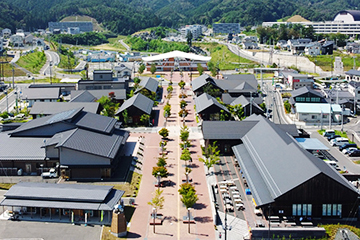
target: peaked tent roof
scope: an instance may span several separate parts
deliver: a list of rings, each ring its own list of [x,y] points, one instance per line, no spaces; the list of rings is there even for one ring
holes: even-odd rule
[[[216,106],[221,109],[229,113],[228,109],[217,101],[215,98],[206,93],[204,93],[197,97],[196,96],[195,101],[196,109],[197,113],[200,113],[211,106]]]
[[[188,59],[200,61],[210,61],[212,57],[208,57],[194,54],[190,53],[187,53],[179,51],[173,51],[167,53],[151,56],[148,57],[144,57],[141,59],[145,62],[155,61],[172,58]]]
[[[151,113],[154,102],[154,101],[148,98],[140,93],[138,93],[129,99],[124,102],[119,109],[116,114],[117,115],[125,110],[131,106],[133,106],[137,108],[147,114],[149,114]]]
[[[253,195],[258,206],[266,205],[272,202],[277,198],[321,173],[326,175],[346,187],[356,192],[356,189],[336,171],[324,162],[300,147],[300,145],[288,134],[265,118],[258,116],[259,122],[252,128],[248,131],[242,139],[243,143],[233,147],[234,152],[242,167]]]

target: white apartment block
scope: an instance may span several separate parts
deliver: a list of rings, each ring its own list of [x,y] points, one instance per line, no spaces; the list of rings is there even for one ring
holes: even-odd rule
[[[187,26],[181,29],[180,28],[181,37],[185,39],[189,31],[190,33],[191,31],[193,38],[193,39],[197,39],[202,34],[203,30],[203,26],[199,25],[187,25]]]

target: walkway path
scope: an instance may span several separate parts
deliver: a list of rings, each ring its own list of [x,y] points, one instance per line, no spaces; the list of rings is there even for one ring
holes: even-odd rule
[[[187,210],[180,201],[180,197],[178,192],[179,186],[185,179],[185,168],[184,163],[180,158],[181,151],[179,145],[180,141],[179,137],[183,119],[178,116],[180,109],[180,98],[179,100],[180,89],[177,84],[181,79],[179,73],[174,73],[172,81],[174,89],[172,96],[169,102],[172,108],[171,115],[165,124],[163,113],[163,107],[166,101],[159,105],[160,112],[158,122],[158,128],[165,126],[170,131],[169,138],[170,139],[166,147],[168,152],[167,159],[169,175],[167,179],[171,185],[162,188],[165,199],[164,208],[158,212],[164,215],[164,220],[162,225],[157,225],[153,234],[153,226],[148,225],[150,222],[151,206],[146,203],[151,200],[155,187],[156,180],[151,174],[152,169],[156,164],[159,153],[159,147],[160,137],[158,133],[131,133],[131,136],[145,136],[145,148],[144,153],[143,176],[136,204],[137,208],[131,221],[131,225],[128,238],[155,239],[215,239],[215,233],[210,204],[210,199],[206,181],[204,167],[198,160],[201,154],[200,141],[202,137],[201,133],[197,127],[194,110],[194,102],[191,96],[185,99],[189,105],[186,108],[190,113],[186,119],[186,125],[190,127],[190,135],[189,139],[192,144],[190,150],[193,161],[191,166],[192,170],[190,176],[197,192],[199,199],[191,210],[191,215],[194,217],[196,224],[191,224],[190,235],[188,232],[188,225],[183,223],[183,217],[187,215]],[[188,75],[184,73],[184,79],[187,84],[184,91],[189,90],[190,80]],[[166,85],[163,92],[167,96]],[[164,73],[166,78],[170,79],[167,73]]]

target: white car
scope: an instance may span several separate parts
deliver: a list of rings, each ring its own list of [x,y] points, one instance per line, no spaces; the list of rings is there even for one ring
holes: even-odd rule
[[[339,137],[334,139],[333,138],[330,142],[330,145],[333,146],[340,146],[344,144],[349,143],[347,138]]]
[[[343,149],[342,151],[344,154],[348,154],[350,152],[348,151],[356,150],[358,149],[354,147],[350,147],[350,148]]]

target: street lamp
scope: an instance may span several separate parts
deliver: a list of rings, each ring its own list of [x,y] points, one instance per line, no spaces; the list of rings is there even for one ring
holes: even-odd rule
[[[158,188],[159,192],[160,190],[160,181],[161,179],[160,172],[157,172]]]
[[[156,209],[154,206],[153,211],[153,233],[155,233],[155,223],[156,213]]]
[[[189,181],[189,177],[188,179],[189,175],[188,177],[189,174],[190,173],[186,171],[185,176],[186,174],[186,183],[190,182]]]
[[[190,233],[190,212],[191,208],[186,209],[188,210],[188,233]]]
[[[49,64],[50,72],[50,84],[52,84],[52,62],[51,60]]]
[[[185,111],[184,109],[182,114],[183,122],[183,127],[185,124],[185,119],[186,113],[185,115]]]
[[[224,225],[222,226],[225,233],[224,236],[225,234],[225,240],[227,240],[227,233],[228,229],[229,231],[231,230],[231,226],[228,226],[227,223],[227,208],[225,208],[225,216]]]
[[[9,113],[8,99],[8,91],[4,91],[4,93],[6,96],[6,105],[7,113]]]
[[[14,90],[14,65],[10,65],[12,66],[12,87]]]

